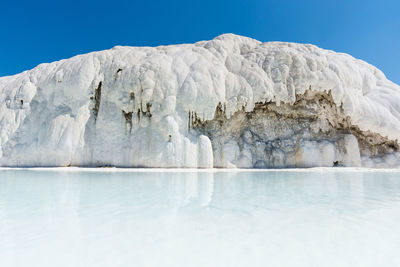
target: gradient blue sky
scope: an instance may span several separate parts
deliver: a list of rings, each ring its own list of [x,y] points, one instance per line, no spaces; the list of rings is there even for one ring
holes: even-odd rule
[[[123,0],[105,1],[101,0],[93,1],[76,0],[64,1],[16,1],[2,0],[0,7],[0,76],[15,74],[44,62],[50,62],[83,53],[111,48],[116,45],[149,46],[194,42],[211,39],[223,33],[233,33],[252,37],[261,41],[286,41],[304,43],[311,43],[324,48],[347,53],[364,60],[378,67],[393,81],[400,85],[400,0],[338,0],[334,1],[316,0],[273,0],[219,1],[215,0],[179,1],[131,1]]]

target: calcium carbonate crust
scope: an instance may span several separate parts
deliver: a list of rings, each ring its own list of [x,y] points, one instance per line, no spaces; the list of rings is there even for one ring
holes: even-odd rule
[[[349,55],[321,49],[313,45],[277,42],[262,43],[256,40],[226,33],[212,40],[188,44],[154,47],[118,47],[108,50],[81,55],[68,59],[41,65],[17,75],[0,78],[0,166],[113,166],[136,167],[239,167],[246,168],[335,166],[399,167],[400,113],[400,87],[389,81],[381,71],[367,63]]]

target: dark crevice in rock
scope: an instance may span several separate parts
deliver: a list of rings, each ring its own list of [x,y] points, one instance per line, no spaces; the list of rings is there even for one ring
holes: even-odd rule
[[[146,103],[146,108],[145,110],[140,108],[137,111],[137,118],[139,122],[143,117],[145,117],[151,118],[152,117],[151,108],[152,104],[153,103],[150,102]]]
[[[122,113],[125,119],[125,128],[126,130],[128,125],[129,127],[129,133],[131,133],[132,129],[132,112],[126,112],[123,110],[122,109]]]
[[[92,100],[94,101],[94,105],[92,110],[95,122],[97,119],[97,117],[99,112],[101,97],[101,92],[102,82],[100,81],[97,88],[95,90],[95,94],[93,99]]]
[[[120,67],[115,74],[114,76],[114,80],[118,80],[117,79],[119,75],[122,71],[122,70]]]

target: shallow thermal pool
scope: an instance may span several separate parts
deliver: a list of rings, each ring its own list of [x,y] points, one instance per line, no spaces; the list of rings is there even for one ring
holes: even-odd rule
[[[0,266],[59,266],[181,266],[185,267],[200,266],[277,266],[400,266],[400,172],[347,169],[321,169],[282,171],[189,171],[178,172],[171,170],[121,170],[38,169],[34,170],[0,170]]]

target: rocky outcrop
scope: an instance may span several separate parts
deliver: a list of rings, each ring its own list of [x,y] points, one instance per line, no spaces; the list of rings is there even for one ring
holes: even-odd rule
[[[245,37],[227,34],[208,41],[179,45],[154,47],[117,47],[47,64],[42,64],[31,70],[12,76],[0,78],[0,166],[113,166],[136,167],[223,167],[266,168],[332,166],[398,167],[400,163],[399,143],[400,137],[400,87],[386,79],[382,72],[367,63],[347,55],[326,50],[310,45],[276,42],[264,43]]]
[[[345,115],[342,106],[336,106],[330,92],[314,92],[311,88],[302,95],[297,95],[296,100],[293,104],[284,104],[278,105],[272,102],[257,103],[252,111],[246,112],[244,107],[228,119],[221,104],[217,107],[214,119],[202,121],[195,113],[191,128],[209,137],[213,145],[214,157],[214,166],[219,167],[269,168],[327,166],[362,166],[361,157],[378,158],[399,151],[399,145],[396,141],[392,141],[378,134],[360,130],[357,126],[351,123],[351,118]]]

